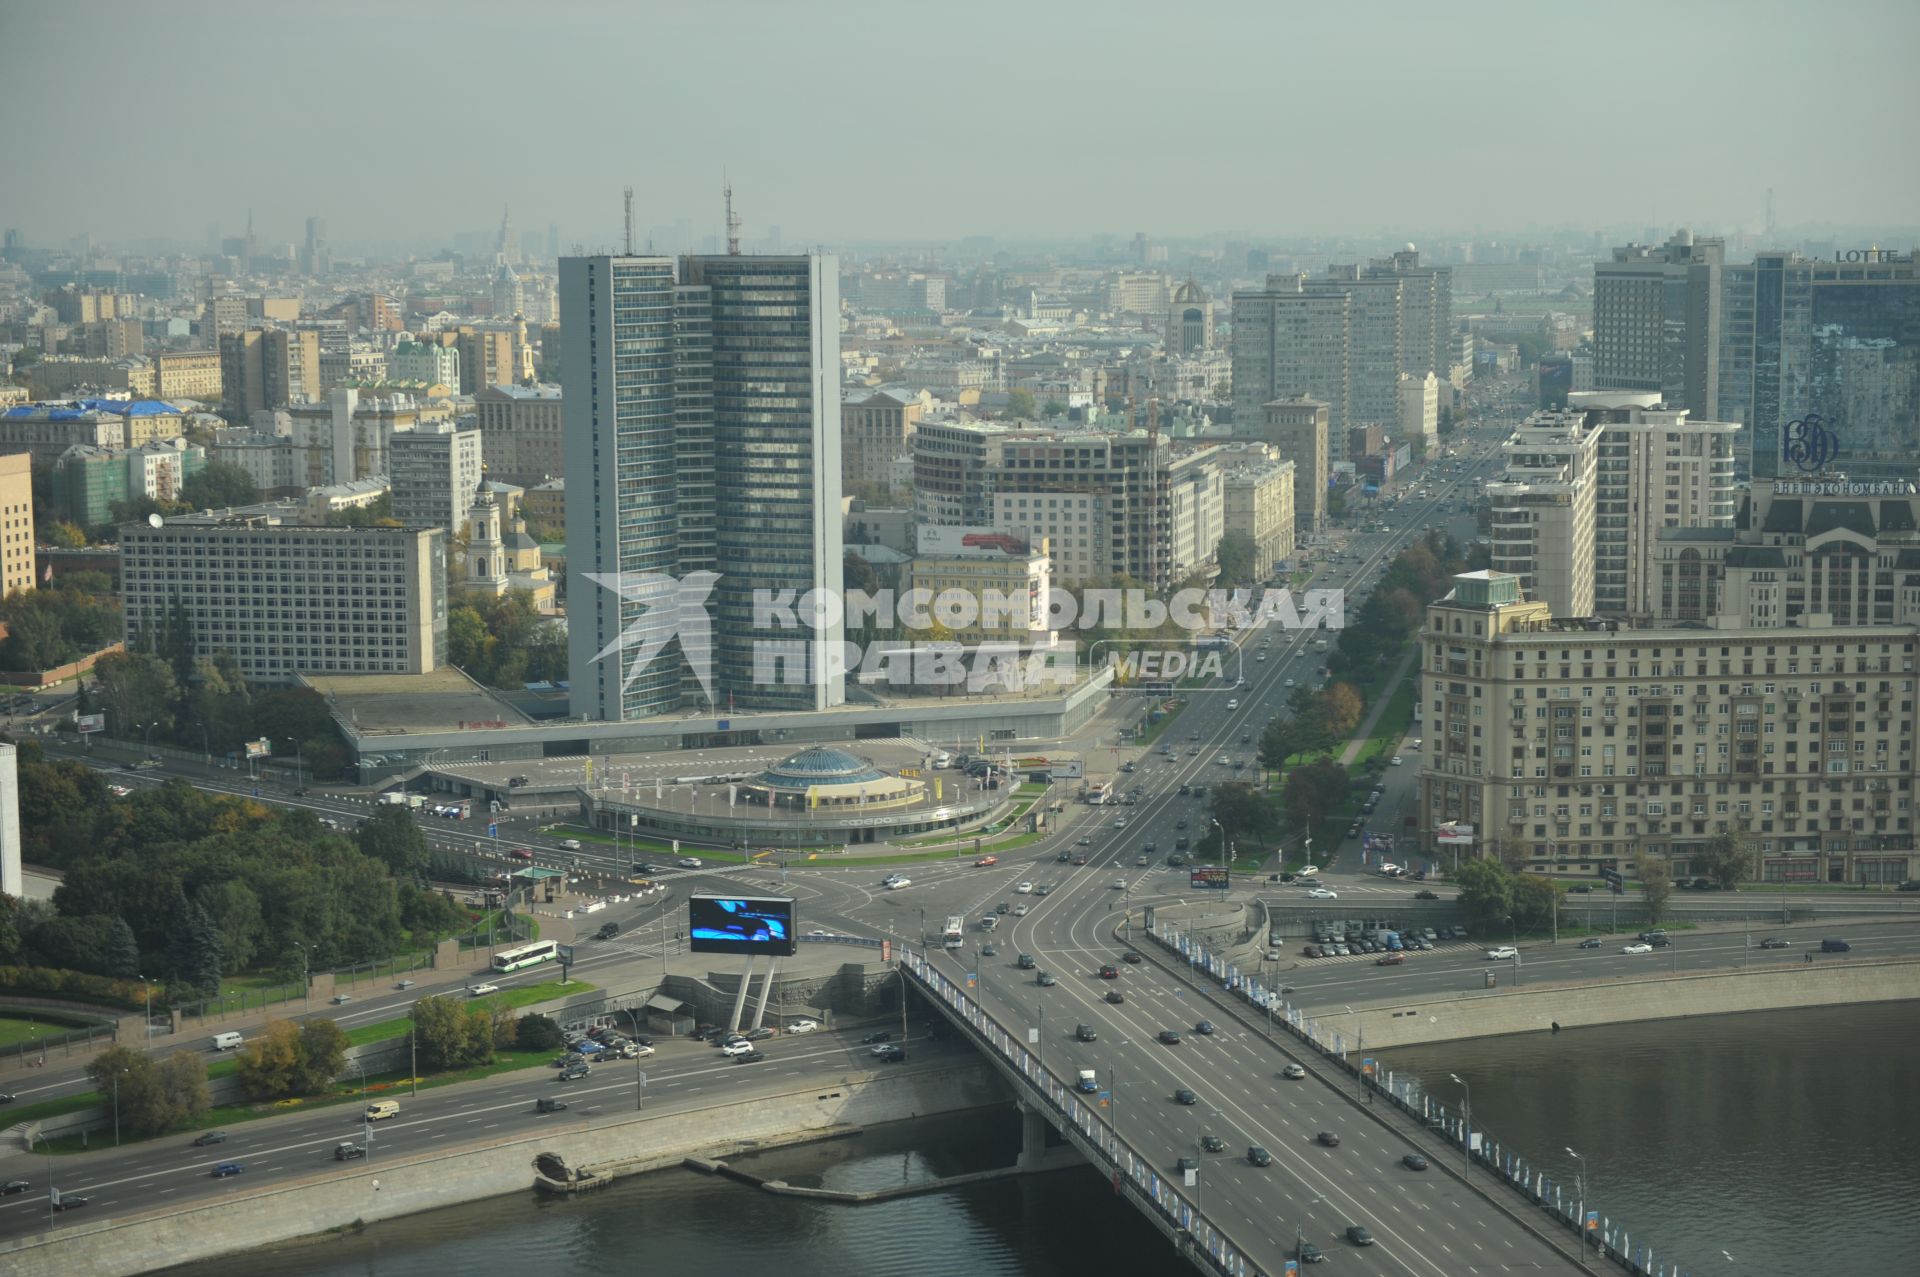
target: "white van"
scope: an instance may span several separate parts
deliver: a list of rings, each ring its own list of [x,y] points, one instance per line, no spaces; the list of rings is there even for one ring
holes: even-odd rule
[[[400,1107],[397,1102],[390,1100],[384,1100],[367,1104],[365,1116],[368,1121],[381,1120],[396,1117],[400,1111]]]
[[[237,1032],[219,1032],[212,1036],[212,1048],[216,1051],[226,1051],[239,1049],[244,1043],[243,1035]]]

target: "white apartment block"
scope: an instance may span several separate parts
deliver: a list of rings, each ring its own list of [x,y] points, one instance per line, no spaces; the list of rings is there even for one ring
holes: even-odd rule
[[[438,385],[457,391],[461,384],[460,352],[457,347],[431,343],[401,342],[386,356],[389,376],[398,382],[418,382],[429,386]]]
[[[388,447],[393,516],[405,526],[414,528],[439,527],[451,538],[459,533],[484,475],[482,433],[478,428],[462,429],[439,423],[395,434]]]
[[[130,643],[143,626],[162,626],[175,602],[184,605],[192,625],[195,651],[231,653],[249,682],[287,683],[300,673],[425,673],[446,662],[446,538],[439,529],[329,528],[284,525],[273,516],[191,516],[168,519],[159,529],[138,522],[121,528],[126,635]]]
[[[1835,625],[1825,615],[1803,614],[1798,624],[1766,627],[1647,626],[1555,619],[1543,603],[1524,600],[1516,576],[1479,571],[1456,577],[1454,591],[1430,607],[1423,637],[1421,694],[1427,723],[1421,767],[1420,831],[1429,848],[1435,824],[1452,821],[1474,826],[1474,854],[1505,856],[1533,872],[1593,875],[1605,867],[1629,870],[1639,852],[1672,862],[1675,878],[1693,874],[1692,857],[1716,834],[1745,830],[1757,843],[1763,881],[1895,884],[1916,877],[1914,834],[1916,625]]]
[[[1559,619],[1601,616],[1647,620],[1663,615],[1660,602],[1662,546],[1676,528],[1704,529],[1718,538],[1734,525],[1734,445],[1740,429],[1736,423],[1691,420],[1684,410],[1660,408],[1658,393],[1575,392],[1565,411],[1542,411],[1527,418],[1503,446],[1508,460],[1503,475],[1484,489],[1492,507],[1492,568],[1519,576],[1529,597],[1545,603]]]
[[[1203,455],[1175,462],[1167,499],[1172,550],[1172,575],[1176,580],[1190,575],[1216,559],[1220,539],[1224,533],[1225,513],[1224,484],[1221,469]]]
[[[1437,444],[1439,416],[1439,379],[1432,373],[1419,376],[1402,374],[1397,381],[1398,428],[1396,436],[1401,441],[1409,442],[1423,438],[1429,447]]]

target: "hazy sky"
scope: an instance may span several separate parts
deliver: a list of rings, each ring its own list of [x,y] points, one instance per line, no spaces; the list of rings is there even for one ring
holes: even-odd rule
[[[334,243],[423,238],[492,225],[506,203],[522,231],[558,223],[566,240],[613,242],[624,184],[635,185],[641,226],[689,218],[697,234],[717,229],[723,167],[731,176],[750,240],[777,223],[790,243],[996,235],[1475,232],[1569,225],[1758,226],[1769,185],[1782,226],[1920,222],[1920,167],[1911,160],[1920,108],[1920,4],[1912,0],[1651,0],[1354,0],[1306,5],[1285,0],[1024,0],[545,3],[0,0],[0,220],[40,244],[167,234],[198,247],[209,221],[237,234],[251,205],[263,241],[297,240],[306,214],[325,215]]]

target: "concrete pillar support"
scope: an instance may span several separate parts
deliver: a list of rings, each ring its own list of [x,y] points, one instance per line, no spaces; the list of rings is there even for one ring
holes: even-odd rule
[[[1048,1125],[1045,1118],[1037,1108],[1023,1102],[1019,1105],[1022,1121],[1022,1146],[1018,1161],[1019,1168],[1025,1172],[1041,1169],[1047,1153],[1046,1134]]]

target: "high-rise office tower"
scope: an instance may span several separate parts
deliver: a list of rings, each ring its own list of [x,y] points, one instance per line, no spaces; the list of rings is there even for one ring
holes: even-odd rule
[[[560,263],[566,434],[572,690],[575,711],[598,719],[634,718],[676,710],[697,680],[704,642],[698,625],[683,626],[670,581],[698,571],[717,574],[704,610],[711,623],[711,695],[720,706],[741,709],[824,709],[844,700],[844,676],[836,670],[842,627],[756,626],[756,598],[793,605],[812,591],[837,592],[841,583],[837,264],[831,256],[728,256],[683,258],[645,257],[563,258]],[[651,583],[609,590],[586,576],[650,573]],[[635,656],[660,653],[635,672]],[[598,655],[617,643],[619,658]]]
[[[1430,372],[1443,381],[1448,378],[1452,356],[1451,267],[1421,264],[1416,246],[1410,244],[1388,257],[1371,261],[1361,273],[1361,279],[1397,278],[1402,283],[1402,371],[1416,377]]]
[[[1283,461],[1292,463],[1294,476],[1294,510],[1298,531],[1311,536],[1324,529],[1327,516],[1327,487],[1330,441],[1328,404],[1315,399],[1298,397],[1268,403],[1262,406],[1263,434],[1259,437],[1278,448]]]
[[[1253,433],[1264,420],[1264,406],[1274,401],[1304,395],[1324,402],[1329,410],[1329,437],[1343,439],[1350,421],[1352,301],[1346,291],[1308,291],[1304,276],[1270,275],[1264,289],[1233,293],[1232,363],[1234,418],[1243,433]]]
[[[1630,245],[1613,250],[1612,260],[1594,264],[1594,389],[1602,391],[1650,391],[1659,393],[1668,408],[1685,408],[1704,419],[1718,417],[1718,363],[1720,356],[1721,294],[1724,242],[1718,239],[1697,240],[1683,228],[1661,246]]]
[[[1362,274],[1358,265],[1332,265],[1325,276],[1304,281],[1308,292],[1344,293],[1349,299],[1349,416],[1351,425],[1377,425],[1392,430],[1398,423],[1398,381],[1406,362],[1404,349],[1406,282],[1393,274]],[[1352,459],[1344,430],[1334,445],[1334,460]]]
[[[1745,456],[1752,478],[1809,477],[1831,469],[1854,480],[1912,479],[1920,446],[1920,275],[1913,255],[1866,248],[1836,255],[1845,260],[1810,260],[1795,253],[1761,252],[1754,261],[1724,270],[1724,314],[1719,371],[1719,398],[1722,414],[1749,427]],[[1810,415],[1818,418],[1818,433],[1805,429]]]
[[[326,241],[326,223],[323,217],[311,216],[306,219],[306,232],[300,258],[300,267],[303,273],[309,275],[320,275],[328,273],[331,268],[331,253]]]

